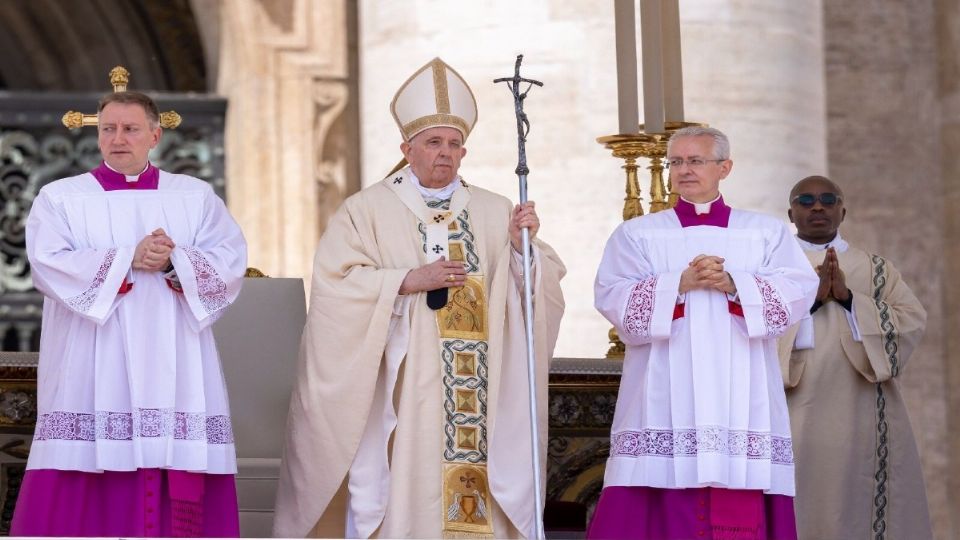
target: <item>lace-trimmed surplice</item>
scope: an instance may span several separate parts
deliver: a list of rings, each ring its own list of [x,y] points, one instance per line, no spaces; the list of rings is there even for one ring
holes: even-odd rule
[[[234,536],[239,533],[235,482],[236,462],[226,390],[210,326],[238,295],[246,263],[246,245],[238,227],[208,184],[192,177],[163,173],[150,165],[133,181],[103,165],[93,172],[51,183],[40,190],[27,222],[27,248],[36,287],[45,295],[38,381],[38,421],[11,531],[16,536]],[[163,229],[177,245],[171,256],[173,271],[166,273],[131,270],[137,242],[157,229]]]

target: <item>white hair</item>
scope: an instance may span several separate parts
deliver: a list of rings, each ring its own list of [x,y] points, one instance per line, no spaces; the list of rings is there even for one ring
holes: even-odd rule
[[[667,155],[670,155],[670,150],[675,140],[687,137],[708,136],[712,138],[714,143],[713,148],[714,154],[713,158],[725,160],[730,159],[730,144],[728,138],[724,133],[717,129],[709,127],[695,126],[689,126],[674,132],[668,141],[667,148]]]

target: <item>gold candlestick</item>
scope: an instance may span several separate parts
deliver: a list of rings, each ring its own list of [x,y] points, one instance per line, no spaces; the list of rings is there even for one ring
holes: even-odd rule
[[[644,134],[632,134],[628,135],[611,135],[597,138],[597,142],[604,144],[606,148],[611,150],[614,157],[624,159],[626,164],[622,167],[626,172],[626,195],[624,199],[623,216],[624,221],[644,214],[641,199],[636,160],[644,155],[646,142]]]
[[[597,141],[611,151],[613,156],[625,160],[626,184],[623,212],[624,221],[640,216],[644,214],[637,171],[637,159],[641,157],[649,159],[651,164],[646,168],[650,171],[650,199],[649,212],[654,213],[674,207],[679,195],[673,192],[672,183],[668,180],[666,186],[663,177],[663,161],[666,156],[667,142],[674,132],[685,127],[694,126],[707,126],[707,124],[687,122],[666,122],[664,133],[621,134],[598,137]],[[608,333],[611,345],[606,358],[624,358],[626,348],[617,335],[616,329],[612,328]],[[640,131],[645,128],[641,124]]]

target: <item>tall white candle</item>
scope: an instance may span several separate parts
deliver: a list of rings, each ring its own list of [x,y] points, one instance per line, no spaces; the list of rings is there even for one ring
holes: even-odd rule
[[[663,86],[665,110],[665,121],[670,122],[682,122],[684,118],[683,89],[679,8],[679,0],[661,0],[661,26],[663,37]]]
[[[645,133],[664,133],[663,70],[661,19],[661,0],[641,0],[641,29],[644,117]]]
[[[639,115],[636,38],[636,24],[634,0],[615,0],[615,29],[618,101],[619,134],[637,134],[639,130]]]

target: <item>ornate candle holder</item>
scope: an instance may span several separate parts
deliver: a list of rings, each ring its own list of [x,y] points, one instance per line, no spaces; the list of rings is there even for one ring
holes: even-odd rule
[[[644,211],[637,171],[638,167],[637,158],[648,158],[651,164],[646,168],[650,171],[650,197],[649,212],[653,213],[672,208],[680,195],[673,193],[670,179],[665,184],[663,176],[664,165],[663,161],[666,155],[667,143],[672,134],[682,128],[693,126],[706,126],[706,124],[686,122],[666,122],[664,133],[642,133],[644,126],[640,125],[641,134],[621,134],[598,137],[597,141],[611,151],[613,156],[625,160],[626,183],[623,216],[624,221],[643,215]],[[611,345],[605,357],[610,358],[623,358],[625,354],[625,346],[619,339],[614,327],[608,333]]]

